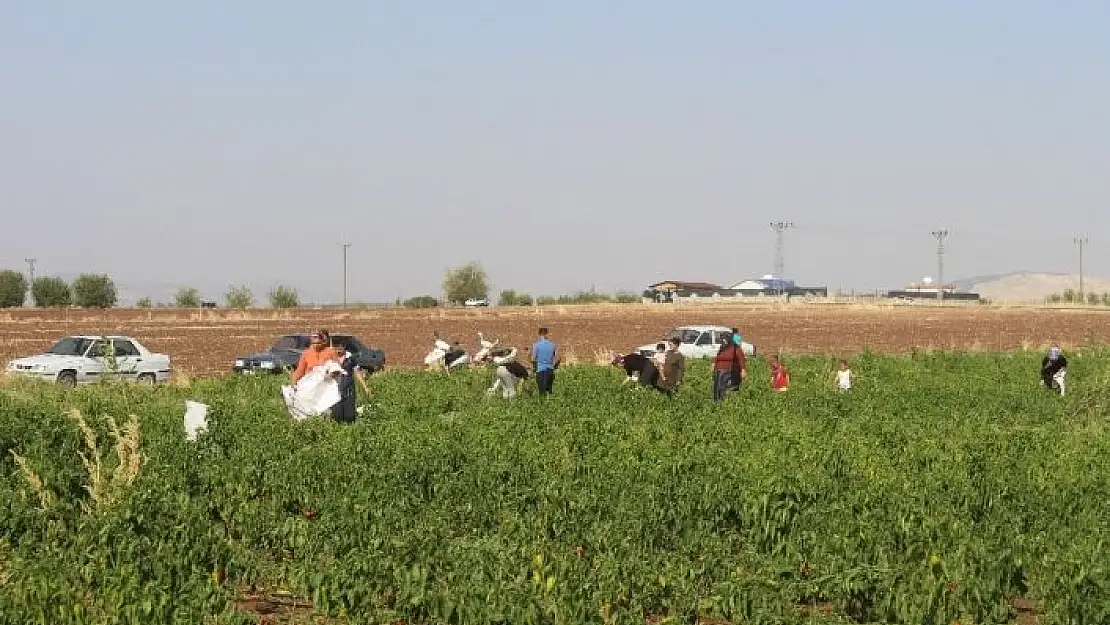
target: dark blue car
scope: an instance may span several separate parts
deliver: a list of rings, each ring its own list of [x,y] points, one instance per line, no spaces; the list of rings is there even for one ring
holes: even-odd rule
[[[234,373],[268,373],[287,372],[295,369],[302,353],[310,344],[310,335],[306,333],[284,335],[279,338],[274,345],[264,352],[236,358],[233,368]],[[331,334],[332,344],[338,350],[351,352],[359,367],[367,373],[372,373],[382,370],[385,364],[385,353],[381,350],[368,347],[350,334]]]

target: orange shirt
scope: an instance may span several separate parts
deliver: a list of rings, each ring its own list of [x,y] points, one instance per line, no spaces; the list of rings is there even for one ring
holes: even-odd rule
[[[305,375],[314,368],[330,361],[339,361],[340,357],[337,351],[330,346],[318,351],[310,347],[302,353],[297,366],[292,376],[292,382],[295,384]]]

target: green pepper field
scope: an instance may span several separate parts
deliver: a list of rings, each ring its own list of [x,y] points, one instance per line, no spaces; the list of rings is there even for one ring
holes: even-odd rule
[[[277,389],[284,379],[244,377],[153,388],[111,382],[65,391],[44,383],[7,379],[0,382],[0,625],[318,623],[455,624],[708,623],[1106,624],[1110,614],[1110,351],[1094,348],[1069,354],[1069,394],[1058,398],[1039,385],[1039,353],[864,355],[852,360],[855,387],[848,395],[835,392],[832,358],[791,357],[792,390],[772,394],[764,361],[755,362],[744,389],[718,406],[711,403],[707,363],[693,363],[677,397],[621,386],[622,369],[585,366],[560,369],[553,397],[486,398],[490,370],[445,375],[410,372],[375,374],[365,416],[349,427],[320,418],[298,423],[289,418]],[[182,421],[186,398],[210,405],[210,427],[194,442],[186,441]]]

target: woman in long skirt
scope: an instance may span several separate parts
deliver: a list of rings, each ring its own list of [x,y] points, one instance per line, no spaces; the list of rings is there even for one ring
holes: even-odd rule
[[[345,373],[338,375],[338,382],[340,394],[340,401],[332,409],[332,418],[338,422],[345,423],[354,422],[357,416],[357,395],[355,385],[356,380],[368,397],[371,393],[365,379],[365,372],[358,366],[357,361],[350,352],[346,352],[342,357],[340,365]]]

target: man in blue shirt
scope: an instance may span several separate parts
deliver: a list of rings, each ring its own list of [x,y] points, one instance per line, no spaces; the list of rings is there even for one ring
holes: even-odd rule
[[[538,391],[541,396],[550,394],[552,390],[555,370],[558,364],[556,346],[548,337],[548,331],[547,327],[540,327],[539,332],[539,338],[532,348],[532,357]]]

